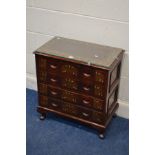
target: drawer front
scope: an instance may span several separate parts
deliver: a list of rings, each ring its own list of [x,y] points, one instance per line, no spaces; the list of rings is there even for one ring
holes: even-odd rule
[[[105,118],[103,113],[95,111],[96,110],[91,110],[83,107],[72,104],[68,102],[64,102],[61,100],[53,99],[43,95],[39,95],[39,99],[40,99],[39,103],[41,106],[61,112],[72,115],[73,116],[74,116],[87,120],[102,124],[104,123]]]
[[[61,99],[61,100],[65,101],[79,105],[80,105],[90,108],[98,110],[102,110],[102,111],[104,110],[104,106],[105,104],[104,100],[101,100],[97,98],[86,96],[69,91],[65,90],[55,87],[46,85],[47,84],[39,83],[38,86],[38,91],[43,94],[47,95],[53,98]]]
[[[62,112],[70,114],[76,116],[85,120],[87,120],[102,124],[103,122],[104,124],[104,117],[103,113],[95,111],[96,110],[91,110],[83,107],[77,106],[67,102],[63,102],[62,108]]]
[[[52,86],[55,86],[72,91],[74,91],[77,93],[82,93],[88,95],[94,96],[102,99],[104,98],[106,94],[107,80],[107,71],[89,66],[72,63],[65,61],[55,59],[41,56],[37,56],[36,58],[37,68],[37,76],[38,82],[40,82],[48,84]]]

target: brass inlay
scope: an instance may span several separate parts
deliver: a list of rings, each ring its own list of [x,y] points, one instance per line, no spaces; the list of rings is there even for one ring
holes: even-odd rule
[[[63,65],[61,68],[62,73],[65,73],[71,75],[77,76],[78,72],[76,68],[74,66],[70,65]]]
[[[100,85],[95,85],[94,88],[94,94],[98,96],[103,97],[104,95],[104,87]]]
[[[99,82],[104,83],[104,74],[103,73],[99,71],[95,71],[95,81]]]
[[[64,100],[75,103],[77,102],[77,100],[75,96],[75,95],[70,92],[66,91],[63,91],[62,94],[62,96],[61,96],[63,100]]]
[[[78,88],[78,84],[76,83],[77,82],[70,78],[65,78],[64,80],[63,78],[62,85],[63,86],[67,88],[77,90]]]
[[[64,103],[62,106],[62,110],[66,113],[72,114],[75,115],[77,114],[77,110],[75,106],[71,104],[67,103]]]
[[[94,100],[93,107],[97,109],[102,110],[103,108],[103,101],[95,99]]]

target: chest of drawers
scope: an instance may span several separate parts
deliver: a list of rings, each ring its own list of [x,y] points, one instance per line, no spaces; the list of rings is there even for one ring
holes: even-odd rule
[[[90,126],[98,130],[100,138],[104,138],[104,132],[107,126],[111,119],[115,114],[119,106],[117,102],[119,87],[120,77],[121,63],[124,51],[122,49],[99,45],[75,40],[60,37],[56,37],[46,43],[34,52],[36,60],[37,86],[38,84],[38,104],[37,111],[41,114],[40,119],[45,119],[47,113],[50,112],[54,113],[65,118],[69,118]]]

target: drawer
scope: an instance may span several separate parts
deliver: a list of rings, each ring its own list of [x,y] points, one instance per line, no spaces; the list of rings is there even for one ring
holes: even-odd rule
[[[39,93],[41,93],[57,99],[60,99],[64,101],[79,105],[90,108],[98,110],[102,110],[103,111],[104,109],[105,101],[100,99],[89,96],[87,96],[80,94],[65,90],[58,88],[59,87],[47,86],[46,84],[40,83],[38,85],[38,89]]]
[[[90,110],[90,109],[75,105],[72,104],[67,102],[61,102],[63,103],[62,106],[62,112],[69,114],[70,114],[79,118],[81,118],[85,120],[91,121],[101,124],[103,124],[105,120],[105,117],[103,113],[93,110]]]
[[[51,109],[68,114],[81,118],[85,120],[91,121],[102,124],[103,122],[104,124],[105,117],[103,113],[101,112],[100,112],[86,108],[76,105],[72,104],[68,102],[65,102],[61,100],[50,98],[46,96],[42,95],[39,95],[39,105],[47,108]]]

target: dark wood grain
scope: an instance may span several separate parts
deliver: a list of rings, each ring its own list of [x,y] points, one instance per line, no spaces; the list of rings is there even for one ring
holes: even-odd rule
[[[94,64],[89,65],[85,63],[72,59],[68,59],[51,55],[44,53],[36,52],[35,51],[36,63],[37,82],[38,90],[38,97],[39,101],[38,105],[37,110],[41,115],[40,119],[45,119],[46,113],[51,112],[63,117],[78,121],[80,123],[91,126],[99,131],[100,138],[104,138],[104,132],[113,116],[116,112],[119,106],[118,102],[117,104],[121,70],[121,64],[123,56],[123,50],[110,66],[109,69],[103,66],[99,66]]]

